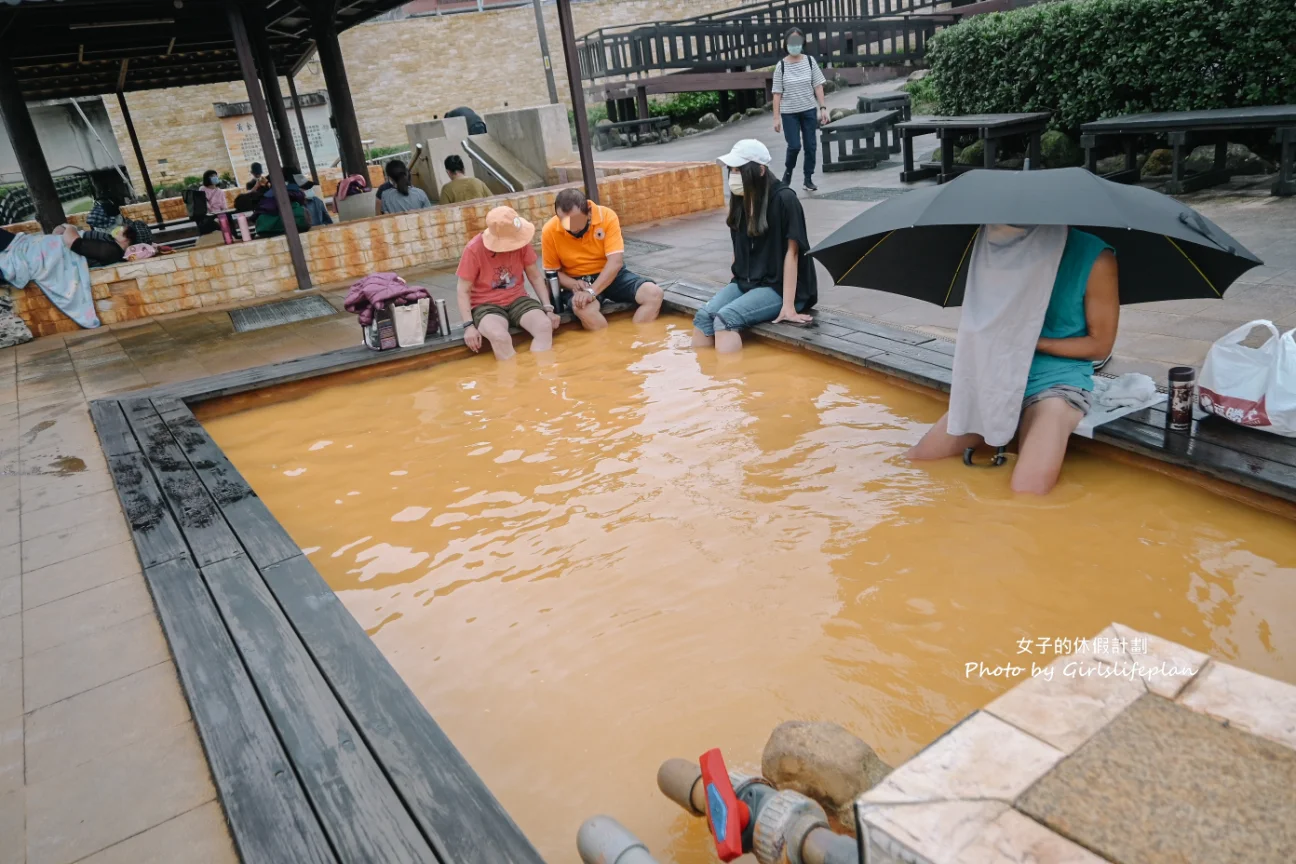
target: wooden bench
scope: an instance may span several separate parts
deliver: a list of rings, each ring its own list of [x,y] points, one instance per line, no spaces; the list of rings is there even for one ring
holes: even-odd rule
[[[1296,159],[1296,105],[1287,105],[1128,115],[1086,123],[1081,126],[1081,142],[1086,154],[1086,165],[1091,172],[1098,173],[1097,163],[1102,150],[1118,144],[1125,155],[1124,168],[1102,176],[1117,182],[1132,183],[1138,181],[1140,173],[1136,161],[1136,146],[1139,139],[1148,136],[1166,136],[1172,152],[1171,176],[1165,190],[1175,195],[1224,183],[1230,176],[1226,163],[1229,132],[1274,130],[1280,147],[1279,176],[1271,190],[1274,196],[1290,196],[1296,193],[1296,177],[1293,172],[1293,164]],[[1186,170],[1186,158],[1200,144],[1215,144],[1213,165],[1209,170],[1191,173]]]
[[[633,107],[639,118],[649,117],[648,96],[700,92],[716,92],[721,94],[720,114],[722,121],[728,117],[728,92],[755,91],[766,105],[772,101],[773,71],[739,72],[695,72],[666,74],[634,81],[611,83],[588,89],[593,101],[603,100],[608,104],[609,119],[616,121],[623,119],[620,115],[629,113],[628,103],[633,99]]]
[[[647,117],[649,118],[615,122],[605,122],[595,127],[594,132],[601,150],[606,149],[614,145],[613,133],[623,133],[628,138],[631,148],[641,144],[645,138],[651,139],[649,143],[658,143],[668,139],[668,133],[671,122],[669,117]]]
[[[1034,169],[1041,169],[1040,138],[1051,116],[1048,112],[1031,113],[991,114],[919,117],[898,124],[897,128],[901,134],[904,163],[900,179],[905,182],[912,182],[934,176],[942,184],[977,166],[955,164],[954,149],[956,140],[963,135],[972,134],[984,142],[983,168],[996,169],[999,142],[1008,137],[1025,136],[1028,141],[1028,166]],[[913,138],[935,132],[941,144],[940,163],[914,167]]]
[[[823,127],[820,131],[823,157],[823,172],[873,169],[891,153],[900,150],[896,126],[902,116],[902,112],[899,108],[846,116]],[[834,144],[837,152],[834,158]]]
[[[901,110],[903,122],[912,119],[911,98],[909,93],[902,91],[894,91],[883,93],[859,96],[857,100],[857,111],[862,114],[887,110]],[[898,149],[891,152],[899,152]]]

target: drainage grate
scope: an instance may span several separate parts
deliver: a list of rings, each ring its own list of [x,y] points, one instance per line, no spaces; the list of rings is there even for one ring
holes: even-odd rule
[[[904,194],[910,190],[897,188],[879,187],[852,187],[829,193],[815,196],[822,200],[869,201],[883,201]]]
[[[322,297],[314,295],[300,298],[229,311],[229,315],[235,332],[247,332],[336,314],[334,307]]]
[[[669,245],[643,240],[631,238],[623,238],[625,246],[625,251],[628,257],[639,256],[645,256],[670,249]]]

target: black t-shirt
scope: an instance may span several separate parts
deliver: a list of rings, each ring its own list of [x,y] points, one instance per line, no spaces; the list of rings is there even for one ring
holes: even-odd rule
[[[762,286],[770,287],[782,293],[784,263],[789,239],[796,241],[799,253],[796,304],[800,312],[813,308],[817,300],[817,281],[813,262],[807,255],[809,244],[804,212],[795,192],[780,181],[775,179],[767,206],[768,229],[763,235],[753,238],[746,234],[746,212],[744,208],[737,230],[731,230],[734,258],[732,272],[735,282],[743,292]]]

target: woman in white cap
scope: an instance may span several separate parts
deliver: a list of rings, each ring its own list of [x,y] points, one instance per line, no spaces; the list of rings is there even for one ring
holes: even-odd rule
[[[474,353],[481,349],[484,336],[499,361],[515,356],[509,327],[517,327],[531,334],[531,351],[549,351],[552,347],[552,335],[561,322],[554,310],[532,241],[536,227],[508,207],[498,207],[487,213],[485,230],[466,246],[457,270],[460,317],[466,322],[465,342]],[[524,274],[535,289],[539,301],[526,293]]]
[[[809,246],[804,213],[795,192],[767,170],[772,157],[764,144],[751,138],[737,142],[731,152],[719,159],[727,168],[731,201],[727,223],[731,231],[734,259],[732,267],[733,281],[710,299],[694,316],[693,347],[715,347],[720,354],[741,350],[740,329],[768,322],[810,323],[813,319],[806,313],[818,301],[814,263],[806,256]]]

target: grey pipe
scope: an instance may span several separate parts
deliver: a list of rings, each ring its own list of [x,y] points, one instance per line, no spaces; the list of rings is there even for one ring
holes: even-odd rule
[[[816,828],[807,835],[801,850],[802,861],[806,864],[861,864],[857,843],[854,838],[838,834],[824,828]]]
[[[615,819],[605,815],[597,815],[587,820],[578,830],[577,845],[579,854],[583,864],[657,864],[645,845]]]
[[[698,763],[683,758],[671,758],[662,763],[657,774],[657,781],[660,791],[667,797],[693,816],[705,816],[705,797],[701,790],[700,782],[702,774]]]

